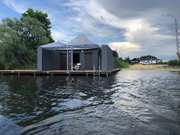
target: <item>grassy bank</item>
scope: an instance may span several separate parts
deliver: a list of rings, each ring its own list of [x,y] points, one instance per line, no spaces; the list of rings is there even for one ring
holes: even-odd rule
[[[113,63],[116,69],[117,68],[128,68],[129,66],[129,64],[126,60],[120,59],[116,57],[113,58]]]
[[[134,65],[130,65],[128,69],[133,70],[158,70],[173,71],[180,71],[180,67],[178,66],[171,66],[167,64],[162,64],[148,65],[136,64]]]
[[[166,63],[169,64],[167,65],[174,67],[179,67],[180,69],[180,62],[176,60],[172,60]]]

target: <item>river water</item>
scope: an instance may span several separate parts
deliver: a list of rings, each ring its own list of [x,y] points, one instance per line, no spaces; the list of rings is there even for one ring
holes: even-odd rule
[[[180,135],[180,74],[176,72],[158,71],[152,71],[124,70],[108,78],[102,77],[65,77],[59,76],[47,77],[32,77],[24,76],[20,77],[12,76],[0,76],[0,114],[12,120],[22,127],[25,127],[24,134],[53,135],[92,135],[90,134],[97,135]]]

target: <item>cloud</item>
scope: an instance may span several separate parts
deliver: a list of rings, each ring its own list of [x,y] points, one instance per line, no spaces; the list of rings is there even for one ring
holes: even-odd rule
[[[170,58],[176,57],[175,54],[176,50],[175,45],[174,29],[173,24],[173,19],[168,17],[167,14],[171,14],[180,19],[179,9],[180,1],[178,0],[173,0],[173,2],[168,0],[158,0],[154,1],[140,0],[113,0],[113,2],[109,0],[87,0],[89,1],[81,0],[58,0],[39,2],[35,0],[28,1],[2,0],[6,5],[14,10],[19,13],[21,13],[30,6],[36,9],[42,10],[48,13],[52,22],[52,34],[55,40],[62,41],[69,41],[75,36],[83,33],[87,36],[94,42],[101,44],[109,44],[115,48],[119,48],[120,51],[123,56],[138,56],[148,54],[156,55],[162,58],[167,56]]]
[[[143,0],[137,0],[133,1],[129,0],[114,0],[113,3],[106,0],[99,0],[101,1],[93,0],[86,2],[80,0],[75,1],[71,1],[70,6],[80,8],[79,12],[83,11],[87,15],[91,17],[97,22],[120,30],[124,30],[123,37],[124,35],[124,40],[120,39],[112,42],[125,42],[124,47],[125,49],[128,44],[135,44],[141,47],[141,51],[137,51],[136,55],[142,55],[147,53],[157,55],[160,57],[164,57],[165,55],[170,56],[175,56],[175,49],[170,49],[173,51],[168,51],[167,48],[171,48],[175,47],[175,42],[174,44],[175,39],[173,34],[173,29],[169,29],[167,24],[172,24],[172,19],[168,18],[167,15],[169,13],[173,13],[177,14],[178,6],[175,4],[180,4],[177,0],[173,3],[166,0],[159,0],[155,2],[151,2]],[[126,55],[131,55],[128,50]],[[123,51],[122,45],[119,45],[119,49],[120,47]],[[158,51],[161,50],[162,52]]]
[[[15,0],[2,0],[3,3],[10,8],[19,13],[23,13],[27,8],[21,4],[17,4]]]
[[[58,41],[60,39],[66,39],[66,35],[61,32],[57,31],[53,30],[55,31],[52,31],[52,35],[55,41]]]
[[[125,57],[130,56],[127,54],[131,54],[137,52],[141,50],[141,46],[128,42],[112,42],[108,44],[112,50],[117,51],[118,52],[120,57]]]
[[[128,52],[130,52],[139,51],[141,47],[138,45],[128,42],[112,42],[108,44],[111,48],[111,49],[116,51],[119,52],[123,51]]]

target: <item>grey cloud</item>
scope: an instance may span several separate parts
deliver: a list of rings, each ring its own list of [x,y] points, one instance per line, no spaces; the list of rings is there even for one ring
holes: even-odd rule
[[[163,14],[164,12],[164,11],[168,13],[172,13],[179,16],[179,14],[178,12],[180,11],[179,7],[180,5],[180,1],[178,0],[98,0],[98,3],[102,5],[103,5],[103,7],[112,13],[115,14],[120,17],[134,17],[132,18],[139,16],[146,16],[146,13],[149,12],[153,12],[153,10],[157,10],[162,11]]]
[[[176,48],[175,46],[174,33],[173,18],[166,16],[169,14],[176,16],[180,20],[180,0],[86,0],[53,0],[45,2],[47,4],[37,5],[28,1],[18,2],[12,4],[18,4],[17,7],[22,6],[22,5],[26,8],[30,7],[34,7],[37,9],[41,9],[45,11],[49,14],[52,21],[52,26],[54,33],[59,40],[67,40],[68,37],[72,37],[78,34],[85,33],[95,42],[101,42],[105,43],[114,42],[128,42],[136,44],[140,46],[142,50],[131,52],[123,52],[123,56],[138,56],[146,54],[153,54],[159,56],[163,58],[168,57],[170,58],[175,57]],[[131,28],[134,27],[131,21],[141,19],[143,27],[132,32],[130,28],[124,24],[131,22]],[[90,2],[94,2],[95,6],[89,8]],[[100,11],[102,12],[96,12],[97,8],[101,8]],[[137,21],[133,24],[137,25]],[[129,34],[127,37],[127,33]]]

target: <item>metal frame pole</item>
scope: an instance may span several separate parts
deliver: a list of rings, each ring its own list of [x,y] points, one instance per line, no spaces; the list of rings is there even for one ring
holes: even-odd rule
[[[68,59],[69,54],[69,51],[67,47],[67,74],[69,71],[69,66],[68,68],[69,60],[68,61],[69,57]]]
[[[71,71],[73,71],[73,49],[71,45]]]

